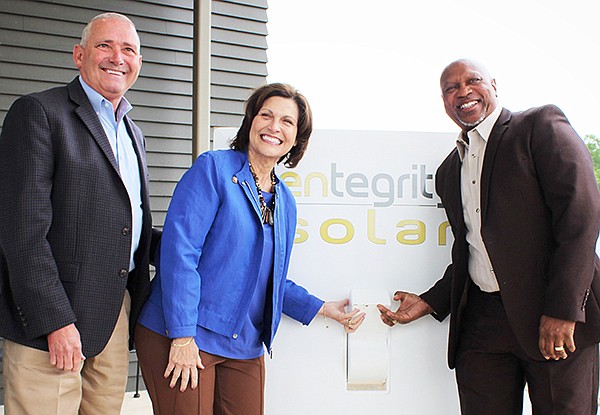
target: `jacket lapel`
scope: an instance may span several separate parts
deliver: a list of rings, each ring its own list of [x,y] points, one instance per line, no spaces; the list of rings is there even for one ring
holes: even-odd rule
[[[76,113],[89,130],[93,138],[101,148],[103,152],[110,162],[117,174],[119,174],[118,166],[114,154],[104,130],[99,119],[87,97],[77,77],[68,85],[69,95],[72,101],[76,103],[78,106],[75,110]]]
[[[503,108],[501,113],[492,130],[486,147],[482,170],[480,183],[482,216],[482,224],[484,223],[487,210],[489,191],[490,178],[496,154],[502,138],[509,125],[511,117],[511,112]]]
[[[455,225],[455,231],[459,232],[463,232],[465,227],[462,209],[461,182],[461,166],[462,164],[457,150],[455,150],[448,171],[446,179],[446,194],[444,198],[444,204],[451,223]]]
[[[142,208],[145,219],[151,216],[150,204],[149,179],[148,169],[146,159],[146,154],[144,138],[139,128],[135,127],[132,120],[128,116],[124,116],[124,121],[129,134],[132,139],[134,149],[138,162],[140,178],[141,188]],[[143,223],[143,227],[149,230],[151,227],[151,222],[144,219]]]
[[[125,115],[124,120],[127,130],[129,134],[132,139],[134,150],[136,154],[138,161],[140,171],[140,175],[142,183],[142,188],[146,187],[146,181],[148,174],[145,154],[145,148],[144,139],[139,129],[134,128],[133,122],[129,117]]]

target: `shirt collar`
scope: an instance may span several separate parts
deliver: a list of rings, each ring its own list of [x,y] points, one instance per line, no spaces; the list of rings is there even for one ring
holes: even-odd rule
[[[487,142],[494,126],[499,117],[502,110],[502,106],[498,104],[492,113],[488,116],[478,125],[470,131],[477,130],[477,131],[485,142]],[[456,144],[458,151],[459,156],[461,161],[463,160],[465,154],[468,149],[468,144],[464,138],[467,132],[461,131],[458,135],[456,140]]]
[[[112,112],[112,103],[91,87],[85,82],[81,76],[79,76],[80,83],[84,90],[93,108],[96,113],[102,113],[104,106],[111,108]],[[133,107],[125,97],[122,98],[117,109],[117,120],[121,120]]]
[[[500,115],[502,108],[500,105],[497,105],[493,112],[487,117],[477,126],[475,128],[483,139],[487,142],[494,126],[496,122]]]

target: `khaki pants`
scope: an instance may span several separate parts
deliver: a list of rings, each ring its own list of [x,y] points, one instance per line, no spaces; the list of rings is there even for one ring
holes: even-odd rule
[[[99,355],[87,359],[83,362],[79,371],[62,371],[49,363],[49,353],[5,340],[3,362],[5,397],[5,415],[116,415],[120,414],[127,381],[129,357],[128,342],[128,316],[130,308],[130,297],[126,291],[120,314],[112,335],[104,350]]]

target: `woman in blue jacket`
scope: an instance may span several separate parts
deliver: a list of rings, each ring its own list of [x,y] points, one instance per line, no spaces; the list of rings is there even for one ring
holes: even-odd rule
[[[287,84],[270,84],[256,89],[247,102],[243,122],[229,150],[211,151],[201,154],[176,187],[165,221],[156,276],[152,283],[152,292],[140,316],[136,330],[136,346],[144,380],[152,400],[155,414],[230,414],[263,415],[264,377],[264,350],[269,352],[283,313],[307,326],[317,313],[334,319],[352,333],[362,322],[365,316],[357,310],[346,313],[347,300],[324,302],[286,278],[296,227],[296,204],[291,192],[275,175],[274,166],[282,162],[289,167],[295,167],[305,152],[312,129],[312,115],[307,100],[297,91]]]

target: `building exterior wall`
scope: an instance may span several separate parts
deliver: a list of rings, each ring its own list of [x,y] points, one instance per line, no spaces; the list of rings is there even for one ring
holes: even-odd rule
[[[135,108],[130,115],[146,135],[150,182],[151,203],[154,226],[161,227],[174,188],[180,177],[192,163],[194,0],[107,0],[100,2],[93,0],[1,0],[0,5],[0,127],[10,106],[20,95],[66,84],[79,74],[72,60],[73,45],[78,42],[85,23],[100,12],[113,11],[125,14],[136,24],[142,43],[143,66],[138,80],[126,96]],[[244,102],[253,88],[265,82],[267,73],[266,68],[267,0],[213,0],[211,4],[211,127],[238,126],[242,120]],[[136,359],[133,353],[131,358],[129,391],[135,387]]]

